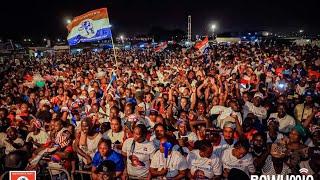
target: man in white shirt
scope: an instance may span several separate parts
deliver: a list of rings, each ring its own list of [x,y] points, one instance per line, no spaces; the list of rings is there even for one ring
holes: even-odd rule
[[[269,118],[275,118],[275,120],[279,122],[279,132],[284,133],[284,134],[288,133],[294,128],[295,124],[295,119],[291,116],[286,113],[285,105],[281,104],[279,104],[277,108],[277,113],[272,113]]]
[[[186,158],[177,151],[172,150],[173,144],[172,142],[168,141],[167,137],[164,137],[160,139],[160,148],[154,155],[151,161],[150,170],[150,172],[153,178],[162,178],[164,177],[168,179],[181,179],[185,177],[187,168],[188,168]]]
[[[221,155],[225,149],[227,149],[234,146],[233,145],[237,142],[236,141],[234,138],[234,134],[236,127],[236,126],[234,123],[228,122],[224,125],[222,134],[220,136],[220,141],[216,143],[213,144],[213,152],[217,157],[221,157]]]
[[[146,179],[150,178],[149,170],[150,166],[150,162],[155,150],[153,143],[146,140],[147,130],[147,128],[142,124],[138,124],[134,129],[133,134],[133,138],[130,138],[125,141],[122,148],[122,153],[126,158],[127,156],[127,174],[130,179]]]
[[[20,138],[18,137],[18,133],[17,129],[13,127],[9,127],[6,132],[7,133],[0,136],[4,137],[0,139],[0,148],[5,148],[5,153],[6,155],[20,148],[24,145],[24,141]]]
[[[216,157],[213,153],[213,149],[210,141],[204,140],[202,140],[200,144],[199,150],[194,150],[190,152],[187,158],[188,165],[190,170],[189,174],[189,178],[192,179],[220,179],[220,178],[222,174],[222,165],[218,157]]]
[[[218,127],[222,129],[227,121],[230,121],[235,122],[235,120],[230,118],[233,114],[237,115],[238,119],[240,123],[241,126],[242,122],[242,117],[240,111],[240,107],[237,101],[230,101],[229,103],[229,107],[219,106],[213,106],[210,111],[210,115],[216,114],[220,114],[219,115],[217,118],[217,127]]]
[[[229,148],[224,151],[221,157],[221,159],[223,166],[223,175],[224,177],[228,177],[229,171],[233,168],[235,168],[244,171],[247,175],[255,173],[255,168],[253,164],[253,160],[252,156],[248,151],[250,147],[250,145],[248,141],[244,139],[240,139],[237,143],[235,143],[234,147]]]
[[[245,104],[243,108],[243,118],[245,119],[249,113],[253,113],[254,115],[258,117],[258,118],[262,123],[262,120],[267,118],[267,110],[262,105],[261,107],[261,102],[263,98],[263,97],[262,93],[258,92],[254,94],[253,103],[249,102],[250,101],[245,102]]]

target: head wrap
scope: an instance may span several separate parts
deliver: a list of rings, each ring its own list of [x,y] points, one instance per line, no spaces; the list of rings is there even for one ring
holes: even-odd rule
[[[284,158],[286,156],[286,152],[287,150],[285,145],[280,143],[273,143],[271,147],[271,149],[270,153],[272,157],[279,158]]]
[[[41,121],[34,119],[33,119],[30,121],[32,125],[33,124],[37,129],[39,129],[43,126],[42,125]]]

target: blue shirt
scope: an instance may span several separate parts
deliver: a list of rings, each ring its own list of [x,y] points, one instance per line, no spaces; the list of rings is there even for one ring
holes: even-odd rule
[[[115,171],[123,171],[125,168],[123,159],[121,154],[118,153],[113,150],[111,150],[108,155],[107,157],[102,157],[100,153],[100,152],[97,151],[94,156],[92,162],[92,166],[97,167],[104,161],[109,160],[115,163],[116,167]]]

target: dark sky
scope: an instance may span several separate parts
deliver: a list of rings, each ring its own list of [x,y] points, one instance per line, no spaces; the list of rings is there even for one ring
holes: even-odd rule
[[[168,29],[179,28],[185,30],[187,26],[187,14],[192,15],[192,22],[193,34],[203,34],[209,32],[209,24],[213,21],[218,21],[218,31],[229,31],[258,30],[263,29],[277,31],[296,31],[303,29],[308,32],[320,32],[320,18],[319,7],[316,0],[305,0],[301,1],[285,0],[266,0],[262,1],[256,0],[182,0],[79,0],[6,0],[1,2],[0,9],[1,20],[0,37],[59,37],[65,37],[67,33],[64,22],[65,17],[73,17],[94,9],[104,7],[108,7],[110,21],[113,26],[116,33],[134,34],[135,33],[145,33],[153,26],[161,26]]]

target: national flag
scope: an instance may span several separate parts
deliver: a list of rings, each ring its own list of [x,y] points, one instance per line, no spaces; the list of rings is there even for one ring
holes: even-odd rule
[[[249,86],[250,84],[250,77],[245,75],[244,77],[240,79],[240,87],[246,89],[248,84]]]
[[[209,45],[208,37],[205,37],[203,40],[197,43],[196,43],[194,47],[200,51],[202,53],[204,53],[205,50]]]
[[[110,26],[108,15],[107,8],[100,8],[102,9],[97,9],[86,13],[82,15],[75,17],[72,21],[67,27],[69,34],[67,38],[68,40],[69,45],[75,45],[81,42],[91,42],[100,40],[105,39],[111,37],[111,24]]]
[[[163,42],[161,43],[156,47],[155,47],[154,51],[157,52],[162,52],[166,47],[167,49],[168,43],[167,42]]]
[[[112,72],[111,78],[107,88],[108,91],[109,89],[112,85],[112,84],[117,78],[115,72]]]

